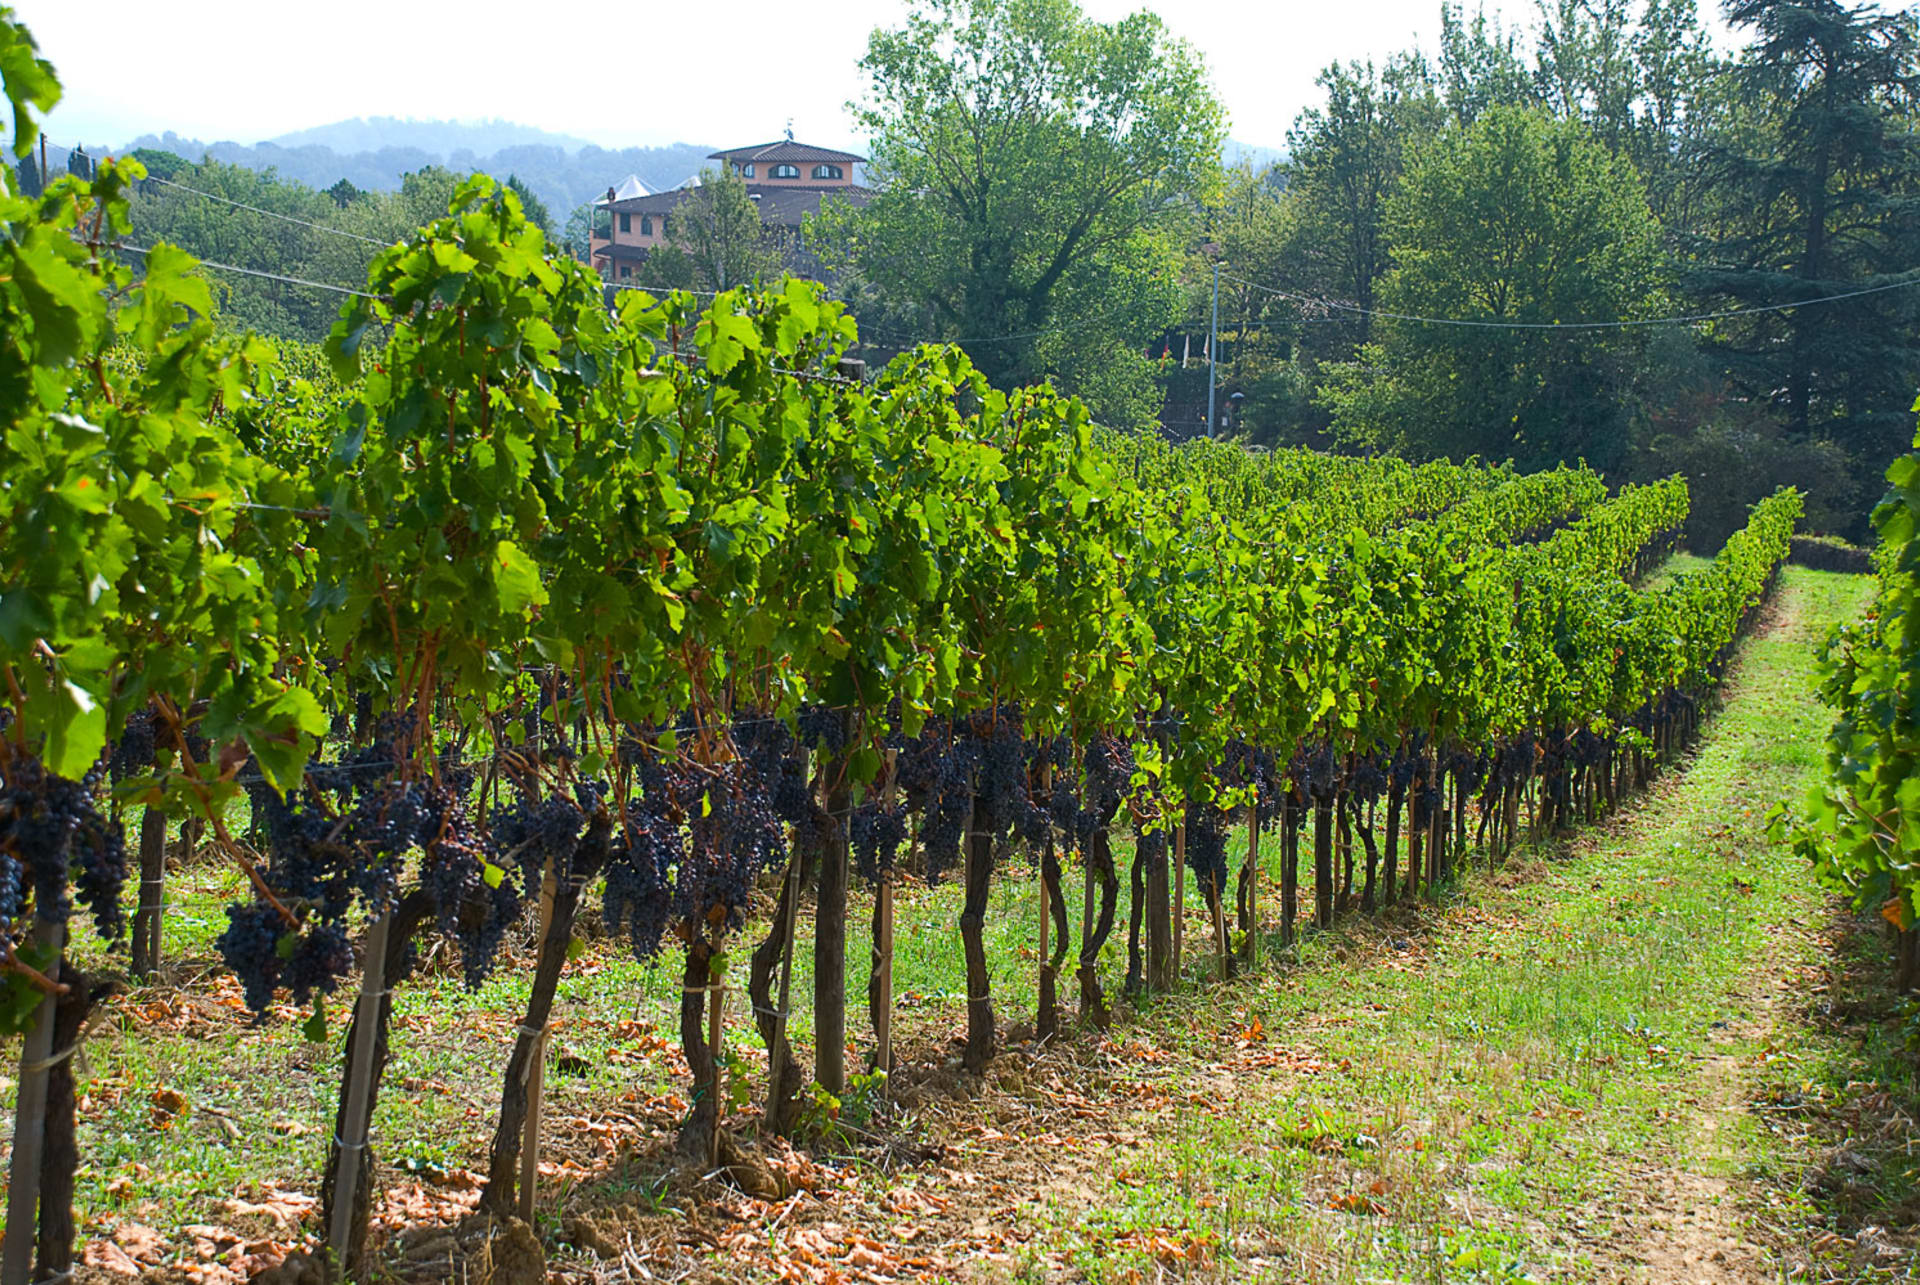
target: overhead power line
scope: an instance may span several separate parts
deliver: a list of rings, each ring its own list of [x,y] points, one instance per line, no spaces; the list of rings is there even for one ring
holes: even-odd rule
[[[1619,329],[1692,324],[1781,311],[1850,299],[1920,285],[1920,273],[1903,280],[1799,301],[1657,318],[1566,322],[1527,322],[1433,317],[1375,309],[1291,292],[1223,274],[1221,278],[1280,298],[1357,315],[1420,324],[1465,328],[1538,331]]]
[[[319,282],[272,272],[222,263],[195,256],[196,265],[241,275],[364,298],[380,300],[385,297],[365,291],[323,282]],[[151,249],[126,242],[115,242],[113,248],[143,255],[151,253]]]
[[[280,212],[267,209],[165,178],[150,174],[142,182],[166,187],[293,225],[351,240],[382,249],[387,248],[390,243],[339,228],[329,226]],[[49,144],[50,150],[57,152],[63,149],[61,145]],[[78,148],[64,147],[70,158]]]
[[[390,243],[348,231],[262,208],[163,178],[149,176],[145,181],[202,197],[206,199],[287,223],[383,249],[387,248]]]

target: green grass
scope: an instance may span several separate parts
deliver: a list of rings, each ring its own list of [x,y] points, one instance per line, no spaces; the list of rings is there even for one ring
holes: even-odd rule
[[[1807,1030],[1757,985],[1782,969],[1830,967],[1831,941],[1802,931],[1831,912],[1793,857],[1763,842],[1763,815],[1815,772],[1825,718],[1813,697],[1812,642],[1864,603],[1865,580],[1789,569],[1779,601],[1784,623],[1745,647],[1728,706],[1710,725],[1697,757],[1592,835],[1458,880],[1443,902],[1308,931],[1283,960],[1276,948],[1278,843],[1265,844],[1266,970],[1223,987],[1214,983],[1210,926],[1189,896],[1185,985],[1137,1012],[1123,1005],[1110,1040],[1079,1043],[1055,1071],[1116,1125],[1091,1161],[949,1138],[966,1163],[1039,1165],[1014,1221],[1026,1242],[1019,1261],[984,1273],[1122,1280],[1172,1273],[1221,1280],[1618,1279],[1623,1246],[1647,1230],[1642,1190],[1649,1161],[1735,1183],[1723,1204],[1770,1190],[1796,1228],[1840,1226],[1856,1214],[1800,1193],[1827,1116],[1790,1131],[1759,1128],[1739,1105],[1748,1095],[1802,1093],[1788,1079],[1823,1085],[1822,1109],[1844,1114],[1863,1069],[1857,1034]],[[91,1236],[128,1217],[162,1229],[224,1219],[222,1200],[268,1188],[314,1192],[332,1120],[348,994],[329,999],[330,1041],[306,1044],[291,1009],[250,1024],[211,947],[241,886],[237,872],[200,864],[171,878],[167,949],[173,982],[126,994],[89,1038],[78,1209]],[[596,937],[561,982],[555,1048],[579,1073],[548,1076],[560,1204],[632,1199],[660,1147],[690,1090],[673,1044],[678,953],[640,965],[614,941]],[[527,945],[476,993],[441,963],[397,993],[398,1033],[375,1128],[383,1190],[421,1173],[480,1166],[531,967]],[[960,891],[954,882],[901,890],[894,971],[901,1042],[935,1065],[964,1026],[965,976],[956,933]],[[1001,1022],[1030,1021],[1037,994],[1038,887],[1025,861],[1003,861],[987,918],[987,947]],[[848,945],[850,1065],[871,1045],[864,1000],[870,957],[865,899],[857,896]],[[805,920],[796,947],[794,1037],[810,1041],[811,936]],[[1889,1078],[1905,1063],[1898,1037],[1874,1026],[1865,1064]],[[1102,969],[1113,1001],[1125,964],[1126,889]],[[736,993],[728,1045],[761,1055]],[[191,1110],[156,1119],[151,1100],[163,1088],[183,1095]],[[899,1179],[955,1193],[943,1171]],[[1799,1061],[1763,1060],[1769,1042],[1793,1044]],[[965,1130],[967,1106],[923,1126]],[[1078,880],[1069,872],[1070,919],[1079,931]],[[1763,1253],[1778,1255],[1782,1237],[1754,1232]],[[746,950],[734,951],[734,982],[743,984]],[[584,1127],[617,1122],[611,1140]],[[1045,1103],[1030,1085],[1015,1102]]]

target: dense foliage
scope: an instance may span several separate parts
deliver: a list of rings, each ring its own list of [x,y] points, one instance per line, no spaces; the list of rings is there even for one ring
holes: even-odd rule
[[[1920,537],[1920,450],[1898,458],[1887,472],[1892,487],[1872,518],[1880,538],[1875,558],[1880,590],[1867,621],[1837,628],[1823,648],[1823,696],[1837,716],[1826,746],[1828,781],[1811,791],[1798,810],[1777,817],[1777,831],[1789,834],[1826,882],[1849,895],[1860,907],[1880,910],[1895,931],[1898,980],[1904,990],[1920,984],[1920,824],[1920,719],[1916,719],[1920,668]]]

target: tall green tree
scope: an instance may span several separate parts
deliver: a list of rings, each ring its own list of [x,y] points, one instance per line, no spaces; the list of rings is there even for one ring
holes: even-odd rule
[[[781,234],[765,223],[741,176],[720,167],[702,173],[700,184],[667,215],[667,243],[650,253],[647,274],[652,285],[720,291],[781,275],[785,249]]]
[[[1718,184],[1718,216],[1699,244],[1685,283],[1703,300],[1721,307],[1769,307],[1900,281],[1920,264],[1920,137],[1913,112],[1920,85],[1920,45],[1912,12],[1887,13],[1828,0],[1736,0],[1727,13],[1755,37],[1731,76],[1738,105],[1705,158]],[[1875,476],[1906,445],[1914,389],[1920,377],[1920,288],[1891,290],[1834,303],[1754,315],[1717,326],[1713,346],[1731,380],[1748,398],[1772,406],[1790,435],[1840,443],[1859,460],[1863,477]]]
[[[611,214],[603,207],[587,202],[574,207],[568,216],[561,233],[561,241],[576,258],[586,259],[590,252],[591,237],[596,236],[604,238],[610,236]]]
[[[1371,63],[1330,66],[1316,81],[1326,94],[1325,105],[1304,110],[1288,136],[1289,158],[1283,169],[1291,214],[1293,281],[1304,290],[1372,310],[1378,281],[1390,264],[1391,248],[1386,221],[1387,201],[1399,182],[1410,147],[1438,132],[1444,113],[1430,69],[1416,53],[1392,57],[1379,72]],[[1371,337],[1371,321],[1364,313],[1346,313],[1315,329],[1319,352],[1364,343]]]
[[[556,231],[546,203],[538,197],[530,187],[515,174],[510,173],[504,185],[515,194],[528,221],[550,236]]]
[[[1634,369],[1645,338],[1638,331],[1504,328],[1644,317],[1659,308],[1659,231],[1632,167],[1607,152],[1578,121],[1555,119],[1539,111],[1501,105],[1480,114],[1470,127],[1450,129],[1426,145],[1388,205],[1396,259],[1378,293],[1385,312],[1468,323],[1446,325],[1392,318],[1380,320],[1376,338],[1327,390],[1336,433],[1352,443],[1396,449],[1418,456],[1510,458],[1530,469],[1582,457],[1602,469],[1620,463],[1628,451]]]
[[[1175,314],[1180,297],[1170,271],[1174,252],[1186,243],[1196,209],[1218,198],[1223,116],[1198,55],[1147,11],[1105,24],[1088,19],[1071,0],[919,0],[899,28],[874,31],[862,66],[869,88],[857,114],[870,137],[880,192],[864,209],[821,218],[809,240],[833,268],[852,268],[877,289],[918,307],[932,336],[968,341],[968,353],[1001,386],[1053,377],[1095,400],[1097,413],[1116,419],[1149,415],[1156,399],[1145,348]],[[1071,378],[1062,362],[1097,363],[1097,387]],[[1071,344],[1051,342],[1065,326],[1075,330]]]
[[[1442,4],[1438,78],[1445,104],[1458,124],[1471,125],[1482,115],[1497,106],[1540,105],[1541,99],[1536,80],[1521,53],[1519,30],[1506,27],[1496,17],[1490,20],[1481,6],[1469,20],[1459,0],[1447,0]]]

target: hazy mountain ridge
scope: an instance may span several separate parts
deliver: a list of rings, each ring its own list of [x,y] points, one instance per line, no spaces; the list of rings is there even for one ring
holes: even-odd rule
[[[396,190],[404,174],[437,164],[460,172],[481,171],[503,179],[516,174],[546,203],[555,222],[563,222],[570,211],[633,173],[654,190],[675,186],[710,163],[706,158],[716,148],[706,144],[678,143],[661,147],[612,150],[581,142],[576,151],[551,143],[524,143],[483,151],[468,146],[444,151],[397,143],[345,153],[319,142],[289,146],[279,140],[248,144],[187,139],[171,132],[144,135],[116,151],[151,148],[172,152],[194,163],[206,158],[255,170],[272,169],[281,177],[324,190],[343,178],[362,190]],[[284,136],[290,141],[331,128]],[[399,137],[421,137],[417,132],[401,131]]]
[[[343,156],[391,148],[413,149],[447,157],[463,151],[486,157],[512,148],[532,146],[556,147],[571,153],[593,146],[588,140],[502,119],[459,121],[376,116],[353,118],[288,133],[262,141],[283,148],[326,147]]]
[[[281,176],[322,190],[343,179],[364,190],[396,190],[403,175],[435,164],[462,172],[481,171],[503,178],[516,174],[544,201],[557,224],[563,222],[569,212],[634,173],[653,190],[675,187],[708,165],[713,144],[677,143],[665,146],[610,149],[576,138],[506,121],[464,122],[373,117],[334,122],[253,144],[184,138],[172,132],[143,135],[117,151],[151,148],[172,152],[194,163],[206,158],[255,170],[271,169]],[[1262,169],[1285,156],[1282,151],[1229,140],[1222,146],[1225,163]]]

